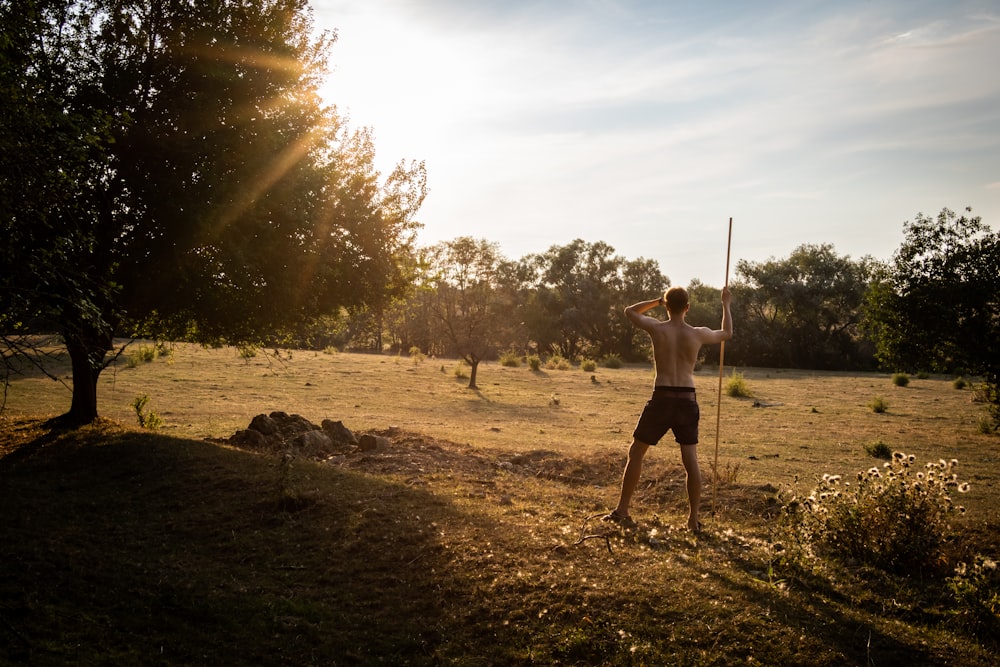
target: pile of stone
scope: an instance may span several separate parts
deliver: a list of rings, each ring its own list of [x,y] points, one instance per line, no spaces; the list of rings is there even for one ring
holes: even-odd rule
[[[275,411],[268,414],[259,414],[253,418],[247,429],[238,431],[227,440],[231,445],[244,449],[275,453],[291,453],[296,456],[323,460],[335,455],[358,450],[369,451],[388,446],[388,438],[367,433],[358,437],[340,421],[326,419],[318,426],[299,415]]]

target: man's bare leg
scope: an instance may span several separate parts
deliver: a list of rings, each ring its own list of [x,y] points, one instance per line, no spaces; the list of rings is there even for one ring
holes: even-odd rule
[[[629,449],[627,461],[622,478],[620,500],[613,513],[619,517],[629,517],[629,508],[631,499],[638,485],[642,467],[643,457],[650,446],[645,443],[634,439]]]
[[[683,465],[686,471],[686,484],[690,508],[688,523],[688,528],[693,531],[700,530],[699,511],[702,481],[697,456],[697,445],[680,445]]]

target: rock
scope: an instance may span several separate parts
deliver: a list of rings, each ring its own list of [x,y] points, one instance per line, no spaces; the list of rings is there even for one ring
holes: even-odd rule
[[[333,421],[325,418],[322,422],[322,430],[330,439],[334,444],[354,445],[358,445],[358,438],[340,421]]]
[[[318,430],[307,431],[294,438],[292,445],[299,455],[311,458],[321,458],[326,456],[330,451],[332,444],[331,440],[323,431]]]
[[[373,451],[380,448],[386,448],[389,444],[388,438],[371,434],[363,434],[359,439],[358,445],[363,452]]]
[[[303,448],[325,449],[329,447],[332,443],[331,439],[322,430],[313,430],[302,433],[293,440],[293,445]]]
[[[279,430],[278,423],[271,417],[264,414],[259,414],[253,418],[248,428],[266,436],[278,434]]]
[[[262,433],[255,429],[238,430],[230,439],[230,443],[236,446],[241,447],[249,448],[257,450],[268,448],[268,438]]]
[[[297,414],[288,415],[282,412],[272,412],[271,416],[277,423],[282,434],[288,439],[298,434],[319,429],[319,428],[303,417]]]
[[[291,414],[281,411],[274,411],[269,414],[260,414],[254,417],[246,430],[239,430],[226,441],[241,448],[278,453],[285,452],[292,456],[298,456],[320,460],[329,460],[336,454],[346,454],[360,445],[361,451],[370,451],[387,448],[391,444],[388,437],[373,434],[363,436],[362,441],[340,421],[324,419],[319,427],[298,414]],[[398,432],[398,427],[391,427],[386,433]]]

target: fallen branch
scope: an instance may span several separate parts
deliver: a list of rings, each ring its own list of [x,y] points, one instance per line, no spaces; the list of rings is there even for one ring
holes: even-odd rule
[[[591,534],[582,536],[574,543],[574,546],[582,544],[585,541],[591,539],[598,539],[602,538],[605,540],[607,548],[609,552],[613,554],[610,539],[610,535],[606,534]]]

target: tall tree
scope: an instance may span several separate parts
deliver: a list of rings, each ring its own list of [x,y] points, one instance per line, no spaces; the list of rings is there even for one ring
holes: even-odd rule
[[[272,338],[304,321],[346,307],[376,304],[406,281],[393,258],[410,247],[416,227],[413,217],[426,192],[423,163],[401,164],[384,179],[373,167],[374,147],[367,131],[350,132],[334,109],[323,106],[317,92],[334,36],[314,37],[306,0],[222,0],[204,3],[146,0],[53,0],[0,4],[3,89],[14,94],[7,106],[17,120],[11,127],[40,128],[27,136],[28,147],[43,149],[33,160],[33,178],[0,179],[4,231],[10,231],[17,257],[31,258],[29,268],[3,273],[0,293],[17,311],[7,311],[5,324],[47,321],[63,334],[73,365],[73,400],[68,417],[78,423],[97,417],[96,386],[116,334],[249,343]],[[15,130],[4,128],[0,145],[21,150]],[[49,186],[36,204],[35,181]]]
[[[877,274],[867,298],[865,326],[876,344],[878,359],[889,368],[968,372],[984,376],[994,419],[1000,418],[1000,233],[994,231],[977,216],[958,215],[945,207],[935,218],[921,214],[904,225],[904,240],[891,259]]]
[[[656,261],[645,259],[627,261],[615,252],[613,247],[603,242],[589,243],[578,239],[564,246],[553,246],[543,253],[529,256],[523,259],[531,268],[535,293],[526,317],[530,333],[539,345],[570,359],[585,355],[598,355],[635,349],[635,337],[622,316],[623,307],[668,285],[670,281],[661,274]]]
[[[864,364],[859,328],[861,308],[867,288],[872,262],[868,257],[855,261],[847,256],[839,256],[830,244],[814,245],[807,244],[798,247],[785,259],[771,259],[765,262],[739,261],[736,272],[745,282],[739,291],[741,298],[736,307],[740,316],[740,335],[733,340],[733,358],[761,365],[821,369],[855,368]]]

